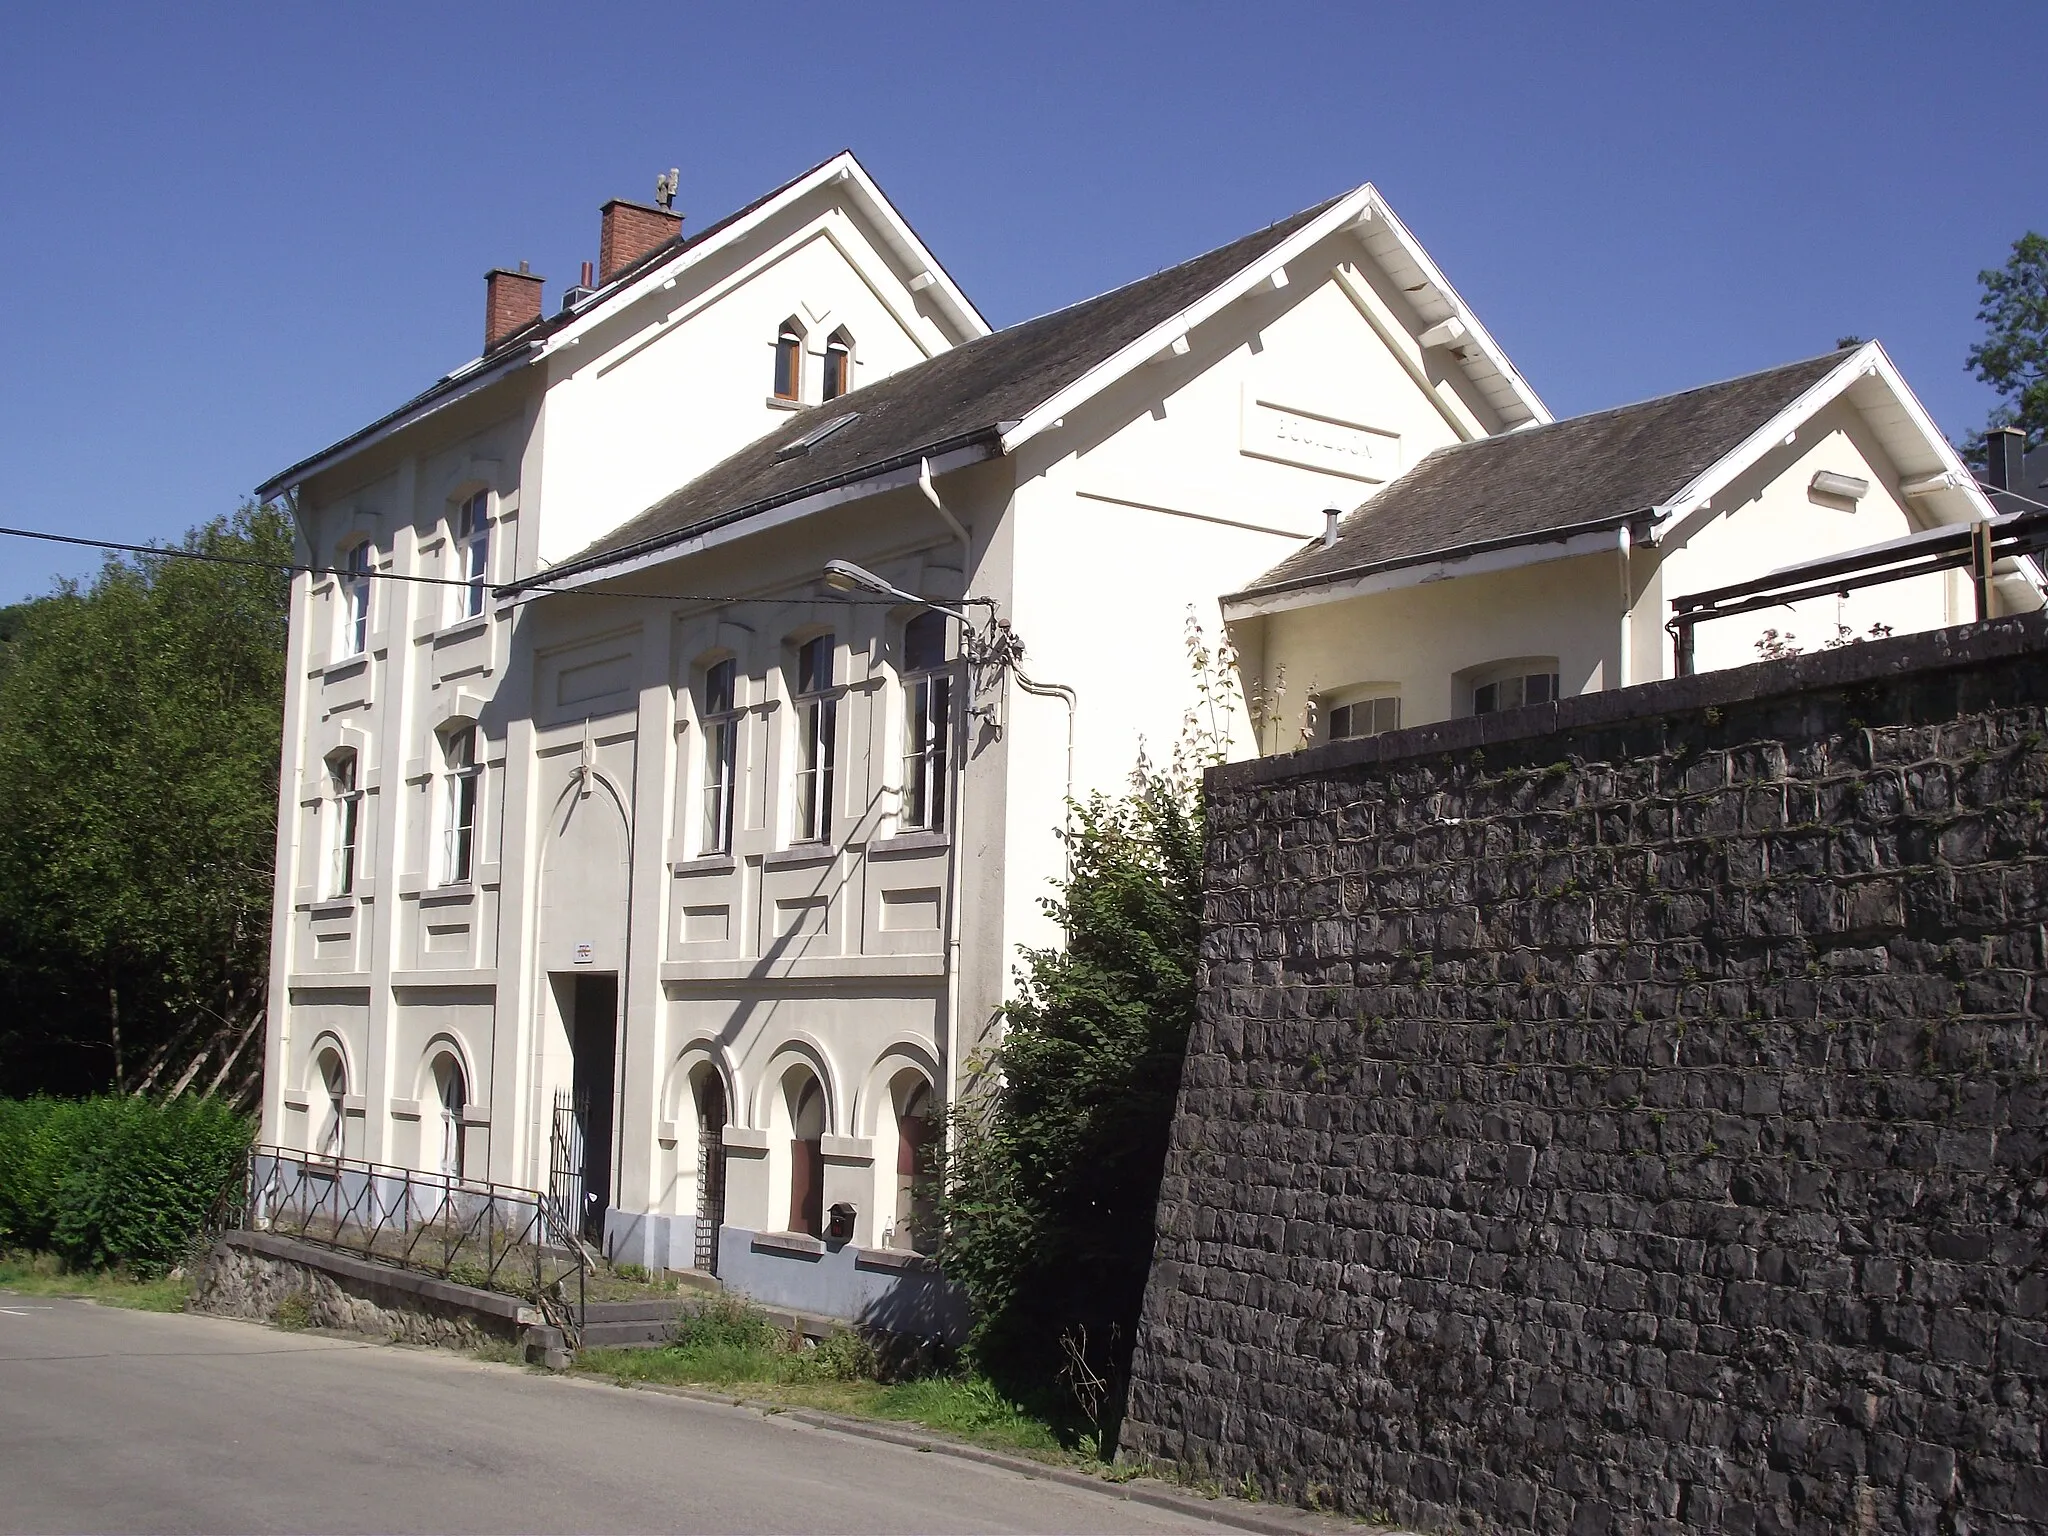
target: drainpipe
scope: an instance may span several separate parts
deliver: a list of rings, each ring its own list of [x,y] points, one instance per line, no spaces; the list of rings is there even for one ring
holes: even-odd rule
[[[960,865],[962,844],[966,834],[965,799],[968,750],[972,743],[968,730],[969,710],[960,708],[952,725],[957,737],[951,776],[953,781],[952,809],[953,833],[948,846],[948,891],[945,947],[946,999],[944,1029],[947,1116],[944,1148],[949,1163],[954,1149],[953,1109],[961,1076],[958,1054],[961,980],[961,892]],[[972,551],[969,534],[935,491],[928,458],[920,460],[918,488],[961,544],[963,583],[967,579]]]
[[[1631,535],[1628,525],[1624,524],[1618,529],[1619,574],[1621,597],[1620,642],[1618,654],[1617,687],[1629,687],[1632,681],[1632,656],[1631,652],[1632,626]]]

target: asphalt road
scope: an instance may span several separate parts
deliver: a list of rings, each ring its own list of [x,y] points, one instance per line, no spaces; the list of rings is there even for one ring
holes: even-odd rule
[[[0,1531],[900,1532],[1220,1531],[1220,1527],[1115,1496],[715,1404],[524,1372],[444,1354],[287,1333],[218,1318],[129,1312],[78,1302],[0,1294]]]

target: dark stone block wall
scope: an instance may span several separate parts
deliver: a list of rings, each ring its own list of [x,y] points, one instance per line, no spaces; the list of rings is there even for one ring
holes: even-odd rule
[[[2031,617],[1922,635],[1418,730],[1212,772],[1202,994],[1169,1155],[1122,1446],[1232,1487],[1433,1527],[1550,1531],[1999,1532],[2048,1529],[2048,1166],[2044,921],[2048,921],[2048,626]]]

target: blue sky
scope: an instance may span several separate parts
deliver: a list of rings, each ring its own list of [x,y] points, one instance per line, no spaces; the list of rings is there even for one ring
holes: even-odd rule
[[[168,537],[225,510],[267,475],[376,416],[477,351],[485,269],[526,258],[557,293],[596,252],[597,205],[614,195],[646,199],[659,170],[679,165],[689,222],[700,226],[841,147],[852,147],[993,323],[1010,323],[1180,260],[1369,178],[1378,184],[1555,412],[1591,410],[1825,350],[1846,332],[1881,338],[1951,436],[1979,426],[1992,398],[1962,370],[1976,327],[1976,280],[2028,226],[2048,228],[2048,161],[2037,150],[2048,14],[2043,4],[1183,5],[467,5],[43,6],[12,11],[0,60],[0,250],[11,298],[0,370],[0,523],[137,540]],[[93,570],[95,559],[0,538],[0,604]]]

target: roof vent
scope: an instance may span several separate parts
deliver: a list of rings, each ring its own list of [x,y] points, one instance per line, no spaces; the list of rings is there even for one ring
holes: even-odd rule
[[[582,263],[580,282],[564,291],[561,302],[561,312],[567,313],[592,296],[595,290],[593,284],[594,273],[592,262],[586,261]]]
[[[859,412],[842,414],[827,421],[777,451],[775,461],[780,462],[807,454],[812,448],[843,428],[859,419]]]
[[[1333,548],[1337,544],[1339,523],[1342,515],[1341,510],[1334,508],[1324,509],[1325,527],[1322,543],[1324,548]]]

